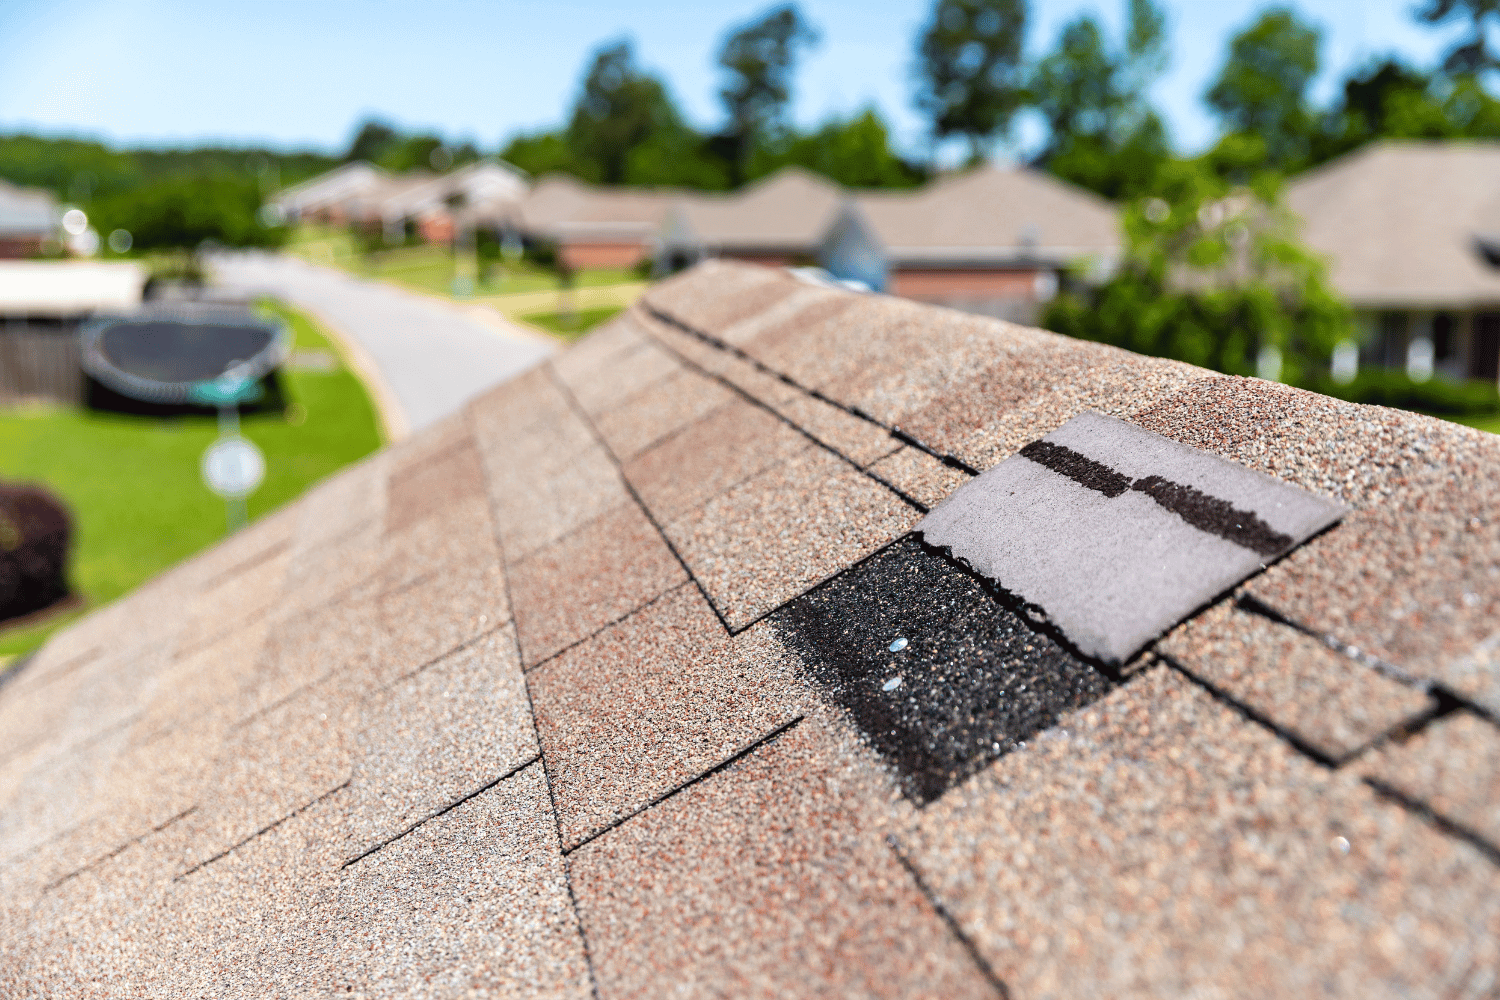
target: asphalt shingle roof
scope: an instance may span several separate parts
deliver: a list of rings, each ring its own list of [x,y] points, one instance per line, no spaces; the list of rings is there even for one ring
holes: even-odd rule
[[[1500,967],[1500,866],[1495,780],[1500,649],[1500,439],[1422,416],[1351,404],[910,302],[811,286],[777,270],[710,262],[666,283],[566,353],[477,399],[456,416],[329,479],[306,496],[60,633],[0,690],[0,996],[1046,996],[1489,995]],[[1348,515],[1117,666],[1083,656],[1039,609],[924,543],[912,529],[960,485],[1091,410],[1348,506]]]
[[[1336,289],[1356,305],[1368,308],[1493,308],[1500,303],[1500,270],[1486,261],[1476,240],[1500,238],[1500,143],[1491,141],[1435,142],[1390,140],[1374,143],[1288,182],[1285,201],[1304,221],[1303,240],[1330,261],[1329,278]]]

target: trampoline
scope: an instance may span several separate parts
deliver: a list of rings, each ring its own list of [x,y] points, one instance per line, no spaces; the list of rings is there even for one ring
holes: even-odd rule
[[[290,331],[282,324],[244,309],[196,305],[154,308],[132,316],[99,318],[86,323],[81,332],[82,366],[89,375],[108,388],[124,396],[147,403],[174,405],[198,403],[206,386],[228,373],[246,380],[259,380],[283,364],[291,346]]]

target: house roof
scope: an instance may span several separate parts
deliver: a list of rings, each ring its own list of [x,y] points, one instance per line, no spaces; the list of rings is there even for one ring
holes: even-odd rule
[[[330,478],[304,497],[62,631],[0,687],[0,991],[9,995],[275,995],[325,983],[330,992],[574,996],[1089,996],[1446,995],[1490,990],[1500,959],[1500,642],[1500,438],[1419,415],[1354,404],[933,307],[803,283],[781,271],[713,262],[679,275],[560,356],[476,399],[459,414]],[[1101,572],[1155,580],[1103,608],[1086,584],[1069,590],[1070,615],[1159,610],[1158,589],[1203,584],[1153,578],[1152,544],[1195,567],[1223,540],[1263,556],[1142,652],[1113,663],[1081,655],[1072,619],[1050,619],[1045,588],[1022,600],[923,526],[964,495],[997,515],[947,521],[1041,575],[1069,570],[1054,541],[1028,552],[1030,523],[1104,558]],[[1324,511],[1295,529],[1279,504]]]
[[[364,203],[365,210],[385,218],[407,218],[445,209],[447,200],[454,195],[462,195],[465,200],[463,210],[475,216],[493,218],[509,216],[529,190],[523,175],[504,161],[482,160],[437,176],[421,171],[387,180]]]
[[[670,223],[670,242],[718,249],[739,250],[749,249],[815,252],[833,224],[844,196],[839,185],[813,172],[790,165],[736,191],[727,193],[685,195],[674,201]]]
[[[631,188],[592,185],[565,174],[550,174],[538,180],[519,207],[518,217],[520,225],[529,231],[569,242],[602,241],[642,242],[648,240],[661,223],[669,204],[684,193],[673,189]]]
[[[964,173],[953,175],[912,191],[867,191],[857,194],[857,203],[890,256],[899,263],[947,263],[998,258],[1055,259],[1065,261],[1088,255],[1113,255],[1119,252],[1120,234],[1116,209],[1102,198],[1043,173],[1025,168],[1005,169],[987,165]]]
[[[1445,308],[1500,305],[1500,270],[1483,259],[1475,238],[1500,234],[1500,142],[1427,142],[1390,140],[1375,143],[1292,180],[1285,191],[1288,205],[1304,219],[1304,240],[1329,260],[1332,285],[1358,307]]]
[[[0,237],[13,236],[32,236],[49,237],[56,231],[58,224],[58,211],[56,202],[51,193],[43,189],[18,187],[0,179]]]
[[[273,200],[286,211],[310,212],[374,196],[390,178],[382,169],[365,161],[354,161],[340,166],[283,190]]]

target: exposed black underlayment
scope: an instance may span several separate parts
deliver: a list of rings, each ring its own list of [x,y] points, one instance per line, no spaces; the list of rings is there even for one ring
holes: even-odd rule
[[[1294,539],[1273,529],[1253,512],[1236,508],[1231,503],[1188,486],[1153,475],[1132,482],[1130,478],[1065,446],[1039,440],[1020,448],[1020,455],[1110,498],[1118,497],[1128,489],[1143,493],[1194,527],[1267,557],[1278,554],[1293,546]]]
[[[813,681],[849,713],[875,749],[896,769],[905,795],[924,805],[986,764],[1052,724],[1062,714],[1092,702],[1110,690],[1117,682],[1033,627],[999,601],[969,572],[908,536],[778,610],[770,619],[780,638],[800,656]],[[897,651],[889,648],[899,640],[906,641]]]

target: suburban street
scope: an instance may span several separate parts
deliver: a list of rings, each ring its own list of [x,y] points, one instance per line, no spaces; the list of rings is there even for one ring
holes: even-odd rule
[[[383,383],[369,386],[386,416],[390,433],[398,438],[422,428],[457,410],[470,397],[535,365],[556,348],[545,338],[507,321],[490,308],[443,302],[378,282],[368,281],[281,255],[251,252],[220,255],[212,262],[220,283],[227,288],[275,296],[313,314],[343,340],[351,340],[375,372],[362,372],[368,381]]]

